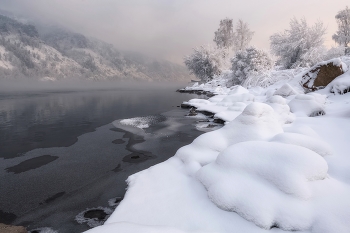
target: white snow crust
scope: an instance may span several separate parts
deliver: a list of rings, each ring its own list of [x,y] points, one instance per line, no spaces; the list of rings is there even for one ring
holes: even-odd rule
[[[234,232],[263,233],[269,232],[282,233],[289,231],[304,233],[350,233],[350,158],[349,154],[350,122],[350,93],[336,92],[350,83],[350,71],[337,78],[324,89],[304,95],[299,84],[303,71],[290,78],[285,78],[267,87],[244,88],[240,86],[224,87],[225,80],[215,80],[211,83],[192,86],[201,90],[211,91],[217,95],[207,100],[195,99],[184,102],[202,111],[212,112],[215,118],[225,120],[225,125],[221,128],[201,135],[190,144],[179,149],[175,156],[164,162],[130,176],[127,181],[128,187],[125,197],[104,225],[87,231],[91,233],[110,232],[180,232],[211,232],[230,233]]]

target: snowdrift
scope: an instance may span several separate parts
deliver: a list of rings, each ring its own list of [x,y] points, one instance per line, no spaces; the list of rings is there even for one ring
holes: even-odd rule
[[[89,230],[88,233],[109,232],[218,232],[226,233],[237,232],[248,232],[252,233],[293,231],[306,233],[350,233],[350,159],[347,143],[350,136],[350,93],[345,93],[343,86],[350,86],[350,75],[349,71],[330,83],[325,89],[312,93],[304,94],[298,83],[302,76],[291,79],[285,79],[266,88],[220,87],[207,88],[218,95],[206,100],[196,98],[185,103],[200,111],[206,111],[225,121],[225,125],[220,129],[201,135],[190,144],[179,149],[171,159],[129,177],[127,181],[129,186],[125,197],[105,225]]]

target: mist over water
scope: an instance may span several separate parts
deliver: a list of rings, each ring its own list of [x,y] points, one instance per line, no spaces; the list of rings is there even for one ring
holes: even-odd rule
[[[15,80],[0,80],[0,95],[3,93],[13,92],[11,93],[31,92],[35,91],[39,92],[44,91],[77,91],[100,90],[172,90],[174,91],[179,88],[182,88],[188,84],[188,82],[180,81],[149,82],[145,81],[97,81],[71,80],[47,81],[41,81],[29,79],[27,80],[23,79]]]

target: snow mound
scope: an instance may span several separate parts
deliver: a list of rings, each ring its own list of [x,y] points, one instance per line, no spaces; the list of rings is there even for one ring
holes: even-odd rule
[[[272,137],[271,141],[301,146],[309,149],[322,156],[328,156],[333,154],[332,150],[329,144],[324,141],[320,139],[314,138],[313,137],[295,133],[284,133],[276,135],[273,139]]]
[[[281,87],[275,91],[273,95],[278,95],[283,97],[287,97],[292,95],[296,95],[299,94],[290,84],[287,83],[285,84]]]
[[[348,70],[348,71],[331,82],[326,88],[328,90],[332,93],[339,94],[344,94],[348,92],[350,92],[350,70]]]
[[[276,117],[274,110],[267,104],[254,102],[248,105],[240,115],[222,128],[218,130],[204,134],[198,137],[189,145],[183,147],[178,150],[175,156],[179,157],[184,163],[190,166],[190,173],[197,171],[198,169],[207,164],[214,161],[219,153],[229,146],[240,142],[262,140],[268,140],[278,134],[283,132],[281,125]]]
[[[273,142],[252,141],[239,143],[229,147],[220,154],[215,161],[202,168],[197,172],[196,176],[207,189],[210,200],[220,208],[227,211],[235,212],[245,219],[254,223],[258,226],[265,229],[269,229],[276,226],[284,230],[301,230],[308,229],[312,223],[312,212],[308,204],[307,200],[312,197],[312,191],[310,187],[310,182],[318,180],[324,180],[327,176],[328,166],[325,160],[320,156],[314,152],[303,147]]]
[[[142,129],[144,129],[149,127],[152,125],[156,124],[165,120],[165,117],[160,115],[155,115],[157,116],[136,117],[134,118],[124,119],[120,121],[121,124],[136,127]]]
[[[239,85],[231,87],[231,91],[227,94],[230,95],[237,95],[249,93],[249,91],[245,88]]]
[[[86,233],[100,233],[111,232],[132,233],[206,233],[203,231],[184,231],[168,227],[160,226],[151,226],[136,224],[129,223],[123,222],[119,222],[121,223],[115,223],[109,224],[102,226],[86,231]]]
[[[295,119],[295,115],[290,112],[290,108],[287,104],[286,100],[282,97],[278,95],[271,96],[273,97],[268,98],[267,103],[269,105],[273,108],[276,114],[276,116],[281,124],[287,124],[292,123]]]
[[[324,110],[324,106],[319,102],[316,99],[313,95],[305,94],[299,94],[301,95],[297,95],[294,99],[289,102],[289,106],[292,112],[296,114],[298,116],[312,116],[323,115],[325,114]]]
[[[228,102],[232,103],[237,102],[241,102],[254,101],[254,95],[248,93],[244,93],[244,94],[233,95],[229,95],[225,97],[222,101],[223,102]]]
[[[235,118],[241,114],[247,105],[243,102],[236,102],[229,106],[227,110],[225,111],[220,112],[214,115],[214,118],[216,118],[224,120],[225,122],[229,122],[234,120]]]

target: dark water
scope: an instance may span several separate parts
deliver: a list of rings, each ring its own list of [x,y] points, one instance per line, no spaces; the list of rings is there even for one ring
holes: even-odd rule
[[[23,153],[32,149],[59,146],[67,146],[71,145],[77,141],[77,137],[83,133],[92,131],[97,127],[113,121],[120,118],[126,118],[163,112],[179,105],[182,101],[190,98],[189,95],[180,94],[169,88],[165,90],[119,90],[101,91],[61,92],[51,93],[44,92],[20,94],[0,94],[0,157],[5,159],[19,156]]]
[[[125,179],[130,175],[167,159],[173,155],[179,147],[188,144],[201,133],[195,130],[194,123],[196,119],[184,118],[185,111],[176,107],[186,100],[196,96],[176,93],[174,88],[158,90],[124,90],[65,92],[0,93],[0,222],[25,226],[29,229],[49,227],[60,232],[80,232],[91,228],[86,224],[79,224],[74,219],[81,211],[91,208],[109,208],[108,199],[124,196],[126,186]],[[137,135],[116,127],[110,123],[117,119],[162,114],[158,123],[147,129],[145,134]]]

